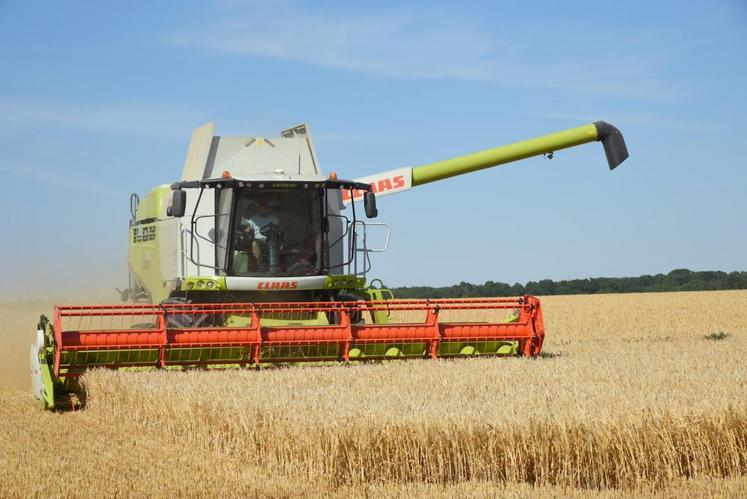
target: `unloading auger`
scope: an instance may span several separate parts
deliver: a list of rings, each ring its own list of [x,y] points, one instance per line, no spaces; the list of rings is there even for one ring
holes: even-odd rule
[[[545,333],[539,299],[534,297],[439,300],[397,300],[379,280],[367,281],[372,254],[387,249],[390,232],[388,224],[359,220],[355,200],[362,200],[367,219],[377,217],[376,198],[447,178],[595,141],[603,144],[610,170],[629,157],[622,134],[613,126],[602,121],[431,164],[397,169],[351,181],[321,172],[308,125],[300,125],[283,131],[278,138],[214,136],[214,122],[194,131],[180,181],[154,188],[142,199],[132,194],[129,253],[130,286],[121,292],[124,305],[56,306],[51,319],[42,315],[30,353],[33,394],[49,409],[77,407],[78,377],[89,368],[179,368],[256,367],[276,363],[355,361],[485,355],[539,356]],[[375,231],[380,231],[378,248],[370,243]]]

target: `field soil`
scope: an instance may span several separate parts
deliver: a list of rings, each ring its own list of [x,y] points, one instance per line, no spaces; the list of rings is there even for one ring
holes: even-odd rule
[[[28,350],[39,314],[52,312],[52,302],[0,302],[0,484],[4,496],[204,495],[440,497],[619,497],[746,496],[747,487],[747,291],[706,292],[543,297],[547,336],[541,359],[489,358],[254,370],[127,373],[98,370],[84,376],[88,401],[83,412],[51,413],[43,411],[29,394]]]

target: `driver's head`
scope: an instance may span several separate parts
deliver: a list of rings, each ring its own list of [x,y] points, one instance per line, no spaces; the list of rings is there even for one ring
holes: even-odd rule
[[[266,216],[269,214],[270,210],[269,206],[266,200],[261,200],[259,204],[259,214],[262,216]]]

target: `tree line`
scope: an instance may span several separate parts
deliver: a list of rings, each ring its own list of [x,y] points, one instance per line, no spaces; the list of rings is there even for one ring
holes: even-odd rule
[[[536,281],[530,281],[524,285],[517,283],[513,285],[501,282],[488,281],[483,284],[475,284],[464,282],[455,285],[443,287],[418,286],[393,288],[394,295],[398,298],[461,298],[524,295],[522,294],[544,295],[653,292],[724,290],[747,289],[747,272],[693,271],[686,269],[676,269],[667,274],[645,275],[638,277],[628,277],[612,278],[604,277],[555,281],[547,279]]]

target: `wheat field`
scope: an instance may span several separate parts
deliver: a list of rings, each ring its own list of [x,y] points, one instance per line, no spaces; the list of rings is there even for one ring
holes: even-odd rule
[[[546,297],[543,302],[547,333],[542,359],[488,358],[254,370],[131,373],[94,370],[84,377],[88,400],[84,411],[65,414],[44,413],[26,391],[27,344],[44,303],[0,303],[0,380],[4,388],[0,408],[0,484],[8,496],[95,496],[104,495],[263,496],[485,497],[498,495],[512,497],[745,496],[747,485],[747,291]]]

